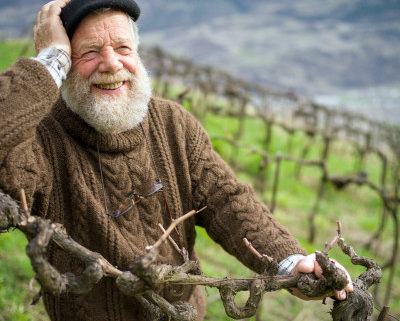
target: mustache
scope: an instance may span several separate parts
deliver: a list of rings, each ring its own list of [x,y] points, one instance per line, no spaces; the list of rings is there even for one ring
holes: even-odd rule
[[[106,84],[119,82],[128,81],[134,81],[136,78],[132,73],[125,69],[123,69],[115,73],[104,73],[96,72],[93,74],[88,78],[88,82],[90,85],[99,84]]]

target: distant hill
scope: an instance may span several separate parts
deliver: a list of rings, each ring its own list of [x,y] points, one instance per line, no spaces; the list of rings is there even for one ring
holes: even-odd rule
[[[398,87],[400,81],[400,0],[301,0],[297,1],[287,0],[148,0],[138,0],[143,12],[139,21],[142,37],[142,43],[146,45],[159,45],[171,53],[192,59],[199,63],[216,66],[248,80],[281,89],[290,89],[303,94],[330,94],[350,90],[362,90],[366,88]],[[17,36],[31,24],[35,17],[37,10],[47,1],[35,0],[0,0],[0,34],[4,36]]]
[[[158,44],[170,51],[194,59],[199,62],[219,66],[247,79],[271,85],[307,92],[328,91],[334,88],[356,88],[389,84],[400,81],[400,1],[353,1],[345,0],[327,1],[311,0],[293,1],[289,0],[249,1],[209,1],[182,0],[170,1],[152,0],[143,5],[144,17],[142,21],[143,39],[145,43]],[[242,3],[243,8],[236,5]]]

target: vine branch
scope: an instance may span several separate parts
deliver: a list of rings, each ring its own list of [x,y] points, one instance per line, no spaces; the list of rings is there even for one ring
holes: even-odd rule
[[[26,250],[43,290],[55,295],[66,293],[81,295],[89,292],[97,282],[106,276],[114,278],[117,286],[126,296],[135,296],[145,309],[148,320],[159,321],[166,319],[181,321],[195,321],[197,314],[195,307],[188,303],[180,301],[171,303],[156,293],[159,287],[166,284],[175,285],[200,285],[218,288],[227,315],[235,319],[241,319],[253,316],[256,312],[262,297],[263,293],[296,287],[302,293],[310,297],[318,297],[327,295],[336,289],[342,289],[347,282],[346,274],[334,265],[326,253],[336,242],[345,254],[349,255],[353,264],[364,266],[368,269],[354,281],[355,291],[344,301],[335,301],[332,316],[333,320],[368,320],[372,312],[372,297],[366,290],[373,284],[377,283],[381,276],[380,268],[373,260],[358,256],[350,246],[346,245],[341,235],[341,226],[338,222],[338,236],[328,244],[323,252],[316,252],[316,258],[322,269],[324,277],[320,279],[311,274],[301,274],[294,276],[277,276],[278,262],[271,257],[259,253],[248,240],[244,239],[247,249],[266,263],[267,267],[263,273],[252,278],[235,279],[231,278],[217,278],[201,275],[198,263],[187,258],[181,266],[155,263],[161,245],[177,225],[204,209],[194,210],[173,221],[169,228],[165,230],[157,242],[147,248],[147,252],[133,261],[129,271],[122,271],[116,268],[98,253],[90,251],[73,240],[67,233],[63,226],[42,218],[26,215],[27,211],[19,207],[17,203],[4,193],[0,192],[0,230],[4,231],[14,227],[21,230],[30,240]],[[69,273],[61,274],[46,260],[45,251],[50,242],[53,242],[69,255],[85,264],[85,271],[80,276]],[[235,300],[236,295],[243,291],[249,291],[249,296],[244,306],[238,306]],[[187,253],[183,248],[181,253]]]

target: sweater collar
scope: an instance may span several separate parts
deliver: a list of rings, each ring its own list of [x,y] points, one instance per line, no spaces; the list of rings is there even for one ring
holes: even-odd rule
[[[80,116],[74,113],[68,108],[66,106],[61,97],[55,105],[50,114],[64,127],[68,134],[83,144],[95,149],[98,141],[100,151],[105,152],[126,152],[132,150],[145,143],[145,139],[141,127],[137,126],[131,130],[117,134],[107,134],[98,132],[84,121]],[[147,134],[149,129],[148,119],[148,113],[143,122],[143,128]]]

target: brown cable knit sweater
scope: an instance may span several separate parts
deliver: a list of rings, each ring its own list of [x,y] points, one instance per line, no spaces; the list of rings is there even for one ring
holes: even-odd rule
[[[156,181],[156,175],[143,134],[139,127],[121,134],[99,134],[69,110],[58,97],[58,90],[48,71],[37,62],[29,59],[20,59],[13,67],[0,75],[0,188],[17,198],[18,189],[24,188],[33,213],[63,224],[74,239],[89,249],[100,253],[120,270],[127,270],[133,259],[144,252],[145,246],[154,243],[160,236],[158,222],[167,227],[171,221],[160,193],[142,201],[127,214],[116,219],[109,219],[105,213],[96,145],[96,137],[99,141],[107,204],[114,209],[134,187],[140,193],[145,194]],[[191,210],[207,206],[205,211],[178,227],[179,234],[175,232],[171,235],[181,247],[185,247],[194,259],[195,224],[203,226],[212,238],[254,271],[262,272],[264,266],[243,246],[242,237],[248,238],[259,251],[280,260],[294,253],[305,253],[300,246],[255,197],[250,185],[238,182],[231,170],[213,150],[208,137],[201,125],[187,112],[174,102],[153,98],[149,105],[149,112],[143,124],[173,215],[178,216]],[[126,297],[119,292],[112,279],[103,279],[87,296],[64,295],[57,297],[46,294],[44,298],[46,308],[52,320],[77,320],[116,321],[143,320],[143,312],[135,299]],[[182,289],[163,289],[164,294],[168,300],[189,300],[197,305],[200,315],[204,315],[205,304],[197,288],[186,286]],[[62,272],[80,273],[84,268],[81,263],[64,255],[63,251],[53,245],[48,250],[49,260]],[[168,242],[162,246],[159,261],[177,265],[182,263],[182,258]]]

